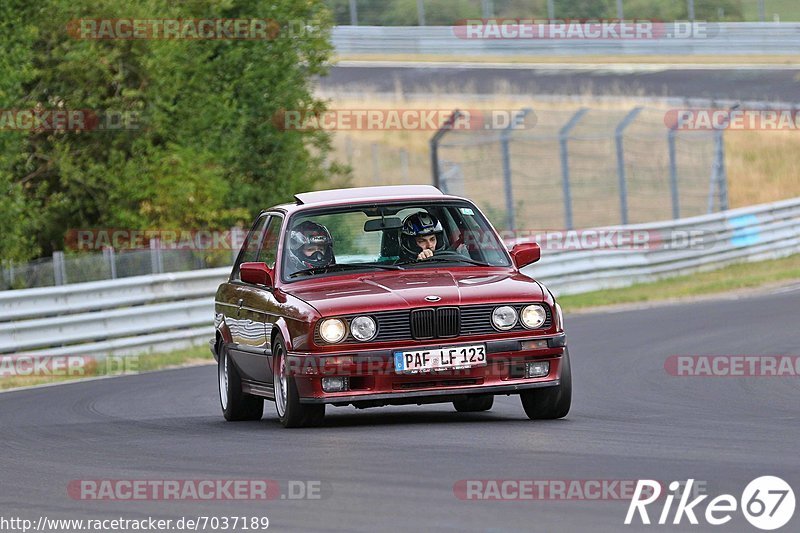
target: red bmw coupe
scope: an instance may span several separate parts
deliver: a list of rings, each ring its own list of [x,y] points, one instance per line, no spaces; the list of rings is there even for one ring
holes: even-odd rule
[[[219,397],[226,420],[256,420],[262,417],[265,399],[275,401],[278,418],[285,427],[318,426],[324,419],[326,405],[366,407],[452,402],[458,412],[474,412],[492,409],[494,395],[518,394],[529,419],[552,419],[566,417],[571,405],[571,372],[560,306],[546,287],[520,271],[540,258],[540,249],[535,243],[517,244],[509,252],[487,219],[472,201],[444,194],[430,185],[342,189],[297,194],[295,203],[276,206],[260,213],[249,232],[227,282],[220,285],[215,298],[215,338],[210,343],[218,365]]]

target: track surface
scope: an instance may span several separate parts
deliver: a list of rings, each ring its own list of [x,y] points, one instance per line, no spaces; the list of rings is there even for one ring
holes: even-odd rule
[[[274,531],[705,531],[703,526],[622,527],[627,501],[570,501],[506,502],[462,501],[454,496],[453,484],[461,479],[614,479],[705,480],[709,494],[740,493],[748,481],[762,475],[780,475],[799,492],[800,378],[679,378],[666,375],[663,361],[671,354],[799,354],[800,289],[758,297],[709,301],[643,310],[567,317],[575,390],[573,410],[565,421],[528,422],[516,397],[499,397],[490,413],[458,414],[448,405],[361,410],[329,407],[326,427],[309,430],[285,430],[279,426],[270,403],[261,422],[225,423],[218,407],[215,367],[207,366],[0,394],[0,506],[3,516],[82,518],[267,515]],[[257,478],[323,481],[323,498],[315,501],[218,502],[117,502],[77,501],[68,497],[66,487],[73,479],[170,479]],[[716,531],[756,531],[739,515]],[[800,509],[783,531],[798,531]]]
[[[469,68],[447,67],[428,68],[416,67],[370,67],[349,66],[332,68],[330,74],[319,81],[321,88],[328,90],[362,91],[367,89],[379,92],[395,92],[400,86],[405,93],[426,93],[437,89],[451,94],[463,92],[481,94],[537,94],[678,97],[764,101],[796,102],[800,93],[800,70],[778,69],[719,68],[711,69],[672,69],[627,73],[605,70],[600,66],[593,70],[573,70],[540,66],[528,68]]]

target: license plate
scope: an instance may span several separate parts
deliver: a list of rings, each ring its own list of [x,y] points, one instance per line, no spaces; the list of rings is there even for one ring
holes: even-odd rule
[[[484,345],[471,345],[467,346],[460,346],[428,349],[424,350],[398,352],[394,353],[395,370],[399,373],[412,373],[446,369],[461,369],[486,365],[486,353]]]

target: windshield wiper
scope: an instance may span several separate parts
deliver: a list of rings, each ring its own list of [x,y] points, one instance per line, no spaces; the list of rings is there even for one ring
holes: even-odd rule
[[[344,263],[342,264],[335,264],[322,267],[317,267],[298,271],[289,275],[289,278],[293,278],[302,275],[309,275],[347,270],[366,269],[372,268],[386,270],[405,270],[401,267],[396,265],[368,264],[369,263],[355,264],[350,264]]]
[[[460,257],[450,256],[435,256],[422,260],[418,259],[408,260],[397,263],[395,265],[422,264],[434,262],[462,262],[479,266],[495,266],[488,263],[482,262],[461,256]]]

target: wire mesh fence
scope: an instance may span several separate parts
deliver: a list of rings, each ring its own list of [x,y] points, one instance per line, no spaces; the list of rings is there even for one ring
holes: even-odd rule
[[[438,167],[438,178],[431,179],[432,155],[411,143],[411,149],[362,140],[344,134],[335,136],[335,144],[340,152],[344,151],[353,169],[353,186],[421,184],[432,182],[448,193],[468,197],[475,200],[499,229],[534,229],[581,228],[649,222],[704,214],[727,209],[727,182],[721,131],[675,130],[666,127],[664,110],[637,107],[629,109],[536,110],[516,113],[520,119],[515,127],[505,130],[487,129],[453,129],[446,131],[432,147]]]
[[[38,259],[22,264],[3,262],[0,269],[0,290],[44,287],[162,273],[186,271],[226,266],[232,263],[233,250],[214,251],[210,252],[187,249],[165,249],[155,246],[148,249],[115,250],[106,247],[102,252],[77,252],[71,253],[55,252],[52,257]]]

